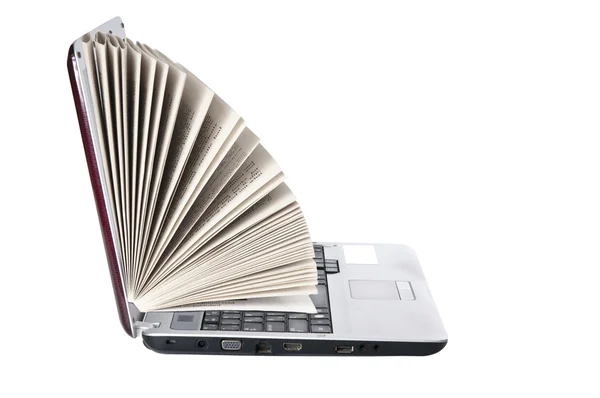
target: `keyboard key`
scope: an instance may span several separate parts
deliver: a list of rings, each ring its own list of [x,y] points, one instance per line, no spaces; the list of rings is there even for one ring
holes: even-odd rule
[[[223,311],[223,314],[241,314],[241,312],[239,311]]]
[[[288,323],[288,329],[290,332],[294,332],[307,333],[308,331],[308,321],[304,320],[296,319],[290,319]]]
[[[279,312],[267,312],[266,314],[267,318],[269,316],[285,316],[285,313]]]
[[[246,331],[261,331],[263,330],[263,326],[262,323],[246,323],[246,321],[243,325],[243,330]]]
[[[311,325],[330,325],[330,320],[328,319],[312,319],[311,321]]]
[[[220,311],[207,311],[203,314],[205,314],[205,316],[218,316],[220,315]]]
[[[339,267],[338,260],[332,259],[326,259],[325,262],[325,269],[326,273],[338,273],[339,271]]]
[[[270,322],[266,323],[266,331],[269,332],[284,332],[285,330],[285,323],[281,322]]]
[[[201,328],[204,330],[218,330],[218,324],[206,324]]]
[[[308,318],[307,314],[299,313],[291,313],[289,314],[288,315],[288,319],[306,319]]]
[[[314,258],[317,259],[324,259],[324,253],[322,248],[315,248],[314,253]]]
[[[222,331],[239,331],[239,325],[222,325],[221,328]]]
[[[283,316],[267,316],[266,319],[267,322],[285,322],[285,316],[281,315]]]
[[[255,316],[250,317],[246,316],[244,319],[245,322],[256,323],[262,323],[264,318]]]
[[[223,314],[222,317],[222,319],[241,319],[241,314]]]
[[[325,307],[320,307],[316,308],[317,312],[320,313],[328,313],[329,311],[329,309]]]
[[[218,323],[219,321],[219,316],[205,316],[204,319],[204,323]]]
[[[311,314],[311,319],[329,319],[329,314],[319,313],[317,314]]]
[[[320,325],[316,325],[311,327],[311,331],[314,333],[331,333],[331,327],[329,326]]]
[[[263,313],[261,312],[244,312],[244,316],[247,317],[263,317]]]
[[[238,325],[240,324],[240,320],[238,319],[224,319],[221,321],[221,325]]]

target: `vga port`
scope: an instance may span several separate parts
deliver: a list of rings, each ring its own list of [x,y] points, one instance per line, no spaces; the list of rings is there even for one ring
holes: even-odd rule
[[[238,351],[240,350],[242,346],[242,342],[239,340],[222,340],[221,342],[221,346],[222,350],[229,351]]]

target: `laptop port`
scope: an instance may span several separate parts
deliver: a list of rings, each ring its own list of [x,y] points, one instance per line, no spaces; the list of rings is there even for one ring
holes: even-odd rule
[[[206,349],[208,346],[208,342],[205,340],[199,340],[197,343],[197,347],[201,349]]]
[[[256,352],[259,354],[270,354],[271,352],[271,347],[269,343],[265,341],[260,341],[257,346],[256,348]]]
[[[300,351],[302,348],[302,344],[298,343],[284,343],[283,346],[284,350],[287,351]]]
[[[336,346],[335,347],[335,352],[339,354],[349,354],[353,353],[354,349],[354,346],[350,345],[338,345]]]
[[[222,350],[229,351],[238,351],[240,350],[242,346],[242,342],[239,340],[222,340],[221,342],[221,346]]]

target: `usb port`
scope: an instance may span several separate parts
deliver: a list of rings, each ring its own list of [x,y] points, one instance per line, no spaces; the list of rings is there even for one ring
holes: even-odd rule
[[[354,349],[354,346],[350,345],[338,345],[336,346],[335,347],[335,352],[339,354],[349,354],[353,353]]]
[[[302,344],[298,343],[284,343],[283,346],[284,350],[287,351],[300,351],[302,348]]]

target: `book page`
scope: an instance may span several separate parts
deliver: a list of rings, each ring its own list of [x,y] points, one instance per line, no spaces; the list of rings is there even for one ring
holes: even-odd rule
[[[212,310],[226,311],[229,310],[251,310],[260,311],[310,313],[317,313],[313,303],[308,295],[294,295],[290,296],[258,298],[235,300],[229,300],[201,303],[196,303],[192,305],[160,309],[151,309],[154,311],[189,311]],[[143,306],[139,308],[142,312],[149,310]]]
[[[306,232],[305,224],[302,223],[301,228],[297,228],[287,237],[280,237],[277,244],[272,244],[266,239],[262,239],[262,247],[244,257],[244,261],[240,263],[227,264],[227,259],[218,258],[213,261],[204,261],[196,267],[188,267],[186,271],[181,270],[167,277],[163,277],[159,284],[153,287],[144,299],[149,300],[157,300],[189,294],[203,287],[220,285],[231,280],[244,277],[260,271],[264,271],[287,265],[299,261],[309,262],[316,271],[316,266],[312,258],[314,254],[310,237]],[[238,252],[246,250],[240,245],[234,245],[233,250]],[[276,235],[279,231],[273,231],[265,237]],[[316,272],[310,284],[315,285]],[[256,249],[260,243],[250,245]],[[285,229],[289,229],[284,224],[280,224]]]
[[[260,187],[257,191],[253,192],[248,199],[244,201],[224,217],[217,221],[215,225],[205,234],[201,238],[182,247],[176,251],[172,257],[164,263],[159,265],[151,276],[150,281],[142,290],[142,294],[147,293],[154,285],[158,280],[157,275],[162,274],[165,269],[177,269],[187,262],[185,261],[200,248],[204,241],[209,239],[227,225],[240,214],[259,200],[281,183],[284,176],[280,173],[265,185]]]
[[[255,284],[249,288],[244,286],[225,290],[210,291],[206,293],[188,296],[184,300],[188,302],[196,302],[232,299],[242,297],[262,297],[272,295],[278,295],[297,294],[297,289],[301,289],[306,294],[315,294],[317,291],[315,286],[305,282],[313,279],[304,278],[304,281],[295,282],[286,278],[283,283],[277,283],[267,284],[269,283]]]
[[[123,110],[124,142],[126,158],[126,162],[130,165],[127,189],[128,195],[128,216],[129,234],[127,239],[130,247],[129,260],[130,275],[127,280],[132,282],[135,278],[135,243],[137,219],[138,212],[136,207],[138,163],[138,144],[139,100],[139,90],[141,74],[141,54],[125,40],[122,60],[124,81],[122,85],[123,93]]]
[[[292,205],[287,207],[238,234],[204,255],[197,259],[196,262],[201,262],[205,264],[212,264],[217,261],[223,261],[231,258],[235,256],[243,256],[256,246],[262,244],[262,241],[265,237],[274,236],[281,239],[288,231],[294,231],[300,228],[306,228],[302,213],[299,208]]]
[[[154,305],[148,306],[144,301],[136,302],[136,306],[141,310],[144,308],[154,308],[151,310],[160,310],[166,308],[181,307],[193,305],[195,306],[200,303],[207,304],[212,301],[235,301],[235,304],[244,309],[242,300],[246,301],[255,298],[271,298],[275,299],[282,305],[287,302],[280,300],[287,296],[302,296],[306,299],[300,299],[305,305],[303,312],[311,313],[315,313],[316,310],[309,295],[317,293],[316,286],[310,287],[296,287],[283,289],[271,290],[254,294],[232,295],[223,297],[215,297],[203,302],[196,302],[184,299],[178,300],[164,305]],[[268,306],[269,301],[267,300],[261,302],[264,307]],[[291,307],[282,311],[296,312]],[[254,310],[262,310],[255,307]],[[257,303],[252,303],[256,305]]]
[[[150,115],[145,119],[144,128],[147,122],[147,134],[146,153],[144,163],[143,185],[141,198],[140,221],[140,231],[137,238],[136,268],[136,284],[132,293],[134,297],[136,293],[140,288],[140,282],[144,274],[143,259],[152,216],[152,203],[156,195],[156,191],[152,187],[157,172],[154,168],[157,156],[161,156],[161,149],[163,144],[158,138],[165,96],[168,99],[177,95],[175,91],[180,89],[172,84],[167,95],[167,84],[169,68],[167,64],[151,56],[136,43],[142,52],[142,65],[148,67],[155,65],[154,80],[152,81],[149,75],[147,83],[153,82],[148,88],[149,96],[151,92]]]
[[[126,90],[123,83],[126,75],[126,56],[124,46],[121,40],[110,34],[105,36],[107,37],[107,61],[110,66],[112,89],[113,121],[113,125],[117,146],[117,154],[120,190],[121,212],[124,242],[126,253],[123,259],[128,278],[131,278],[130,250],[129,199],[129,162],[128,151],[126,151],[126,144],[128,140],[127,131],[124,115],[126,108],[124,94]]]
[[[197,280],[203,282],[196,285],[183,285],[171,290],[158,289],[151,297],[160,297],[161,300],[182,296],[182,292],[188,298],[196,300],[204,300],[213,295],[235,291],[253,292],[257,292],[268,289],[281,288],[290,283],[295,283],[295,286],[314,286],[317,275],[315,264],[311,259],[304,259],[262,270],[251,273],[241,273],[222,276],[205,281],[203,277]]]
[[[175,65],[170,63],[170,70],[176,70],[185,77],[185,85],[174,127],[158,195],[146,254],[145,261],[149,263],[159,233],[162,227],[166,212],[170,204],[175,190],[180,179],[189,156],[200,131],[204,119],[214,95],[202,82],[193,76],[190,76]]]
[[[282,183],[251,207],[243,213],[234,221],[220,232],[212,239],[202,246],[202,249],[190,259],[192,261],[201,257],[206,253],[244,231],[258,223],[259,221],[268,220],[275,215],[287,209],[283,214],[294,209],[300,209],[295,201],[295,197],[287,185]]]
[[[295,211],[274,221],[259,227],[254,227],[242,235],[234,238],[227,242],[227,245],[223,245],[223,250],[215,256],[203,259],[203,262],[210,264],[226,264],[235,263],[242,260],[245,262],[252,255],[259,253],[263,253],[264,249],[271,247],[278,242],[285,241],[291,241],[295,238],[308,232],[308,228],[304,222],[302,213],[299,211]],[[227,267],[227,272],[234,269]]]
[[[177,231],[179,236],[185,236],[221,191],[258,145],[259,139],[249,129],[245,128],[242,133],[225,155],[217,168],[195,199],[193,203],[188,203],[173,225],[171,230],[164,240],[165,245],[173,241],[173,237]],[[167,258],[174,250],[164,251],[164,248],[161,252],[163,259]],[[174,249],[173,243],[170,249]]]
[[[228,283],[222,282],[218,284],[204,283],[195,288],[191,286],[175,287],[156,289],[152,293],[141,298],[140,303],[153,306],[180,305],[173,303],[183,296],[187,302],[223,299],[241,294],[255,294],[272,290],[293,289],[304,286],[311,295],[315,293],[316,268],[314,264],[312,260],[299,260],[274,269],[259,273],[255,273],[254,277],[230,279]]]
[[[281,184],[270,192],[253,206],[245,212],[221,232],[212,239],[190,258],[186,260],[186,264],[192,264],[198,261],[203,261],[209,257],[214,255],[211,250],[260,221],[268,218],[288,206],[295,202],[295,198],[291,191],[285,184]],[[177,264],[175,263],[169,263],[162,268],[148,283],[149,287],[155,286],[160,281],[167,282],[167,275],[173,272]],[[182,271],[185,267],[186,266],[182,266]]]
[[[173,261],[177,264],[185,263],[189,258],[200,249],[202,245],[211,239],[240,215],[271,191],[281,184],[284,178],[282,172],[261,187],[231,211],[227,213],[223,218],[217,220],[210,226],[205,228],[205,232],[200,231],[197,235],[201,236],[195,241],[191,241],[183,244],[181,246],[168,261]]]
[[[113,83],[114,77],[113,72],[114,64],[108,60],[108,40],[105,34],[98,32],[94,45],[95,52],[98,70],[99,86],[101,96],[102,104],[103,123],[105,135],[105,145],[108,150],[108,163],[110,171],[110,179],[113,190],[114,210],[118,232],[118,238],[122,251],[121,262],[123,269],[122,271],[124,275],[129,275],[129,268],[126,259],[126,255],[127,249],[124,232],[125,232],[123,216],[122,187],[120,176],[116,132],[116,117],[115,102],[113,99]]]
[[[145,227],[142,239],[144,243],[142,247],[142,255],[140,262],[144,264],[151,248],[149,244],[152,223],[159,194],[159,188],[162,184],[163,180],[163,172],[166,166],[166,161],[172,138],[176,120],[184,90],[186,78],[187,76],[176,68],[170,66],[165,62],[157,58],[149,48],[142,44],[138,43],[138,46],[148,55],[160,62],[160,68],[166,68],[167,76],[161,107],[160,118],[156,127],[156,140],[154,158],[152,164],[152,173],[150,187],[148,193],[148,205],[145,220]],[[142,271],[142,279],[137,282],[141,285],[145,277],[149,272],[146,266]]]
[[[130,166],[130,173],[128,189],[129,195],[129,217],[128,221],[129,227],[129,234],[128,239],[130,247],[129,259],[131,276],[127,279],[133,281],[135,278],[135,243],[137,219],[139,213],[136,206],[137,198],[138,160],[139,145],[138,140],[139,134],[138,130],[139,118],[140,85],[141,71],[141,53],[126,40],[124,43],[125,49],[124,54],[125,70],[123,86],[123,120],[125,135],[125,151],[128,155]]]
[[[184,214],[192,205],[217,167],[235,143],[244,128],[245,124],[238,115],[219,97],[215,96],[207,112],[191,152],[184,171],[164,221],[164,224],[150,263],[154,265],[162,253],[166,241],[172,236],[177,225],[181,223]]]
[[[253,258],[248,257],[243,263],[238,264],[236,268],[228,268],[225,263],[228,261],[228,255],[235,255],[246,249],[235,244],[243,243],[247,243],[248,235],[255,235],[254,228],[249,231],[247,236],[233,239],[220,246],[215,250],[207,253],[207,255],[188,266],[184,266],[176,273],[170,275],[164,274],[156,279],[158,284],[153,287],[153,294],[162,294],[162,289],[175,289],[175,286],[184,287],[189,283],[197,287],[214,284],[216,280],[221,280],[236,273],[244,270],[248,271],[251,267]],[[277,267],[292,262],[285,258],[285,252],[278,252],[279,258],[275,259],[273,255],[268,254],[259,258],[263,265],[269,264],[269,267]],[[309,258],[311,252],[307,251],[304,258],[309,259],[314,267],[314,262]],[[293,243],[293,237],[290,237],[287,243]],[[256,243],[251,246],[255,247],[260,243]],[[302,235],[301,230],[296,233]],[[273,259],[277,260],[272,263]]]
[[[261,283],[287,279],[294,280],[307,277],[316,277],[316,270],[312,261],[308,260],[302,260],[264,271],[252,274],[242,278],[236,278],[220,283],[217,285],[213,284],[211,289],[213,290],[239,286],[248,286],[256,284],[260,285]],[[208,289],[203,290],[202,286],[197,290],[208,291]]]
[[[234,210],[246,200],[262,188],[271,180],[281,174],[279,167],[265,149],[260,144],[250,155],[244,163],[230,180],[210,206],[195,223],[190,219],[182,221],[181,231],[189,231],[184,234],[176,233],[171,241],[172,246],[179,245],[179,249],[173,254],[174,259],[197,247],[206,233],[229,214],[235,215]],[[263,196],[269,192],[264,192]]]
[[[230,212],[227,212],[223,218],[216,220],[216,222],[208,226],[204,226],[206,232],[202,234],[201,238],[194,243],[190,248],[185,251],[182,259],[187,259],[197,251],[203,245],[215,236],[232,222],[240,215],[250,208],[266,195],[282,183],[284,179],[283,173],[279,173],[256,191],[251,194],[248,198],[244,200]]]
[[[130,52],[136,52],[139,56],[140,60],[138,105],[137,138],[138,143],[136,152],[138,166],[134,167],[137,183],[133,184],[135,188],[135,197],[132,203],[134,210],[133,247],[133,256],[134,280],[140,279],[141,267],[139,264],[139,259],[141,248],[140,238],[143,230],[143,221],[147,196],[147,187],[149,183],[149,175],[151,171],[147,167],[149,155],[154,153],[154,149],[149,147],[155,144],[155,140],[150,138],[150,130],[151,114],[155,89],[154,85],[157,67],[157,61],[141,51],[137,44],[128,39],[127,44]],[[135,285],[129,288],[135,290]],[[164,85],[162,87],[164,91]]]
[[[205,276],[212,282],[228,280],[244,276],[249,274],[274,268],[296,261],[311,260],[310,247],[310,236],[305,228],[290,235],[281,237],[281,240],[277,239],[275,244],[267,242],[259,246],[255,246],[256,250],[244,257],[242,262],[234,260],[226,260],[211,262],[208,266],[213,268],[210,272],[210,276]],[[295,257],[291,258],[285,255],[293,253]],[[193,273],[197,276],[198,272]],[[302,247],[303,251],[299,252]]]

